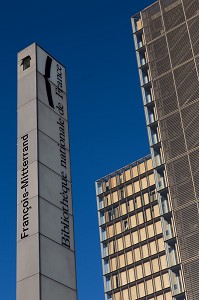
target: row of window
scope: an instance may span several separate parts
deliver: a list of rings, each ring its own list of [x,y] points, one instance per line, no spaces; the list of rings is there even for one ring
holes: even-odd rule
[[[118,206],[111,207],[107,210],[105,211],[101,211],[99,215],[100,217],[100,225],[106,222],[108,222],[117,218],[128,213],[138,209],[142,207],[143,206],[147,205],[150,203],[152,203],[157,200],[157,195],[154,190],[151,191],[135,197],[122,203],[119,203],[118,201]]]
[[[147,222],[155,218],[160,216],[158,204],[154,205],[149,206],[151,207],[143,207],[143,210],[136,213],[130,217],[126,217],[123,221],[124,226],[122,227],[124,231],[131,228],[132,227],[134,227],[143,223],[143,222]],[[110,210],[104,213],[102,211],[100,214],[100,225],[104,224],[105,222],[109,222],[115,220],[115,219],[125,215],[134,211],[135,210],[131,210],[132,208],[132,202],[128,202],[128,208],[125,202],[119,206],[121,207],[117,207]],[[131,226],[129,226],[129,220],[131,220],[132,218],[132,222]]]
[[[130,166],[124,171],[118,172],[118,174],[109,178],[105,179],[102,180],[104,181],[98,181],[97,184],[97,194],[100,194],[107,191],[112,188],[116,187],[116,186],[121,184],[129,180],[145,173],[152,170],[152,163],[151,159],[148,160],[143,162],[135,166],[131,167]]]
[[[101,209],[112,204],[116,203],[121,200],[125,198],[133,195],[135,191],[133,191],[132,187],[134,187],[130,184],[126,186],[112,193],[111,193],[104,197],[98,197],[98,208]],[[146,205],[150,202],[157,200],[157,196],[154,189],[151,189],[148,191],[140,193],[140,195],[134,196],[133,199],[127,201],[130,202],[131,206],[131,210],[133,210],[142,206]],[[152,184],[153,186],[154,184],[154,178]],[[136,192],[140,191],[139,188]]]
[[[117,202],[122,199],[126,197],[128,197],[145,189],[155,184],[154,175],[155,174],[150,174],[149,176],[141,178],[140,179],[125,185],[124,187],[118,189],[118,190],[111,192],[103,198],[104,197],[98,197],[100,203],[101,200],[102,201],[104,202],[104,206],[107,206]]]
[[[143,282],[133,286],[131,289],[133,288],[133,292],[132,294],[134,295],[135,299],[143,297],[162,290],[170,287],[170,284],[168,272],[166,272],[150,279],[144,279],[143,277]],[[131,270],[122,273],[111,277],[105,277],[105,284],[106,292],[115,289],[132,282],[131,274]]]
[[[130,264],[133,262],[139,261],[140,259],[144,259],[151,255],[153,255],[166,249],[164,247],[164,242],[162,237],[150,242],[146,241],[145,244],[141,245],[140,246],[135,248],[131,254],[131,250],[127,252],[126,257],[128,264]],[[109,242],[108,247],[108,252],[107,249],[107,245],[104,252],[105,253],[110,255],[117,252],[117,251],[121,251],[125,248],[124,245],[122,238],[121,238],[116,241],[114,241]],[[117,241],[117,249],[116,247],[116,243]],[[104,255],[104,257],[107,256],[105,255]],[[133,257],[132,255],[133,252]]]
[[[101,228],[101,239],[104,240],[108,238],[112,238],[114,236],[121,234],[121,233],[130,229],[136,229],[136,226],[142,225],[144,223],[160,216],[158,204],[154,206],[149,208],[134,215],[132,215],[128,217],[123,220],[120,220],[104,228]],[[149,225],[144,228],[140,229],[140,236],[138,239],[138,230],[137,228],[137,232],[132,233],[133,237],[132,240],[132,244],[133,244],[137,243],[137,239],[141,241],[151,237],[158,233],[161,233],[162,231],[160,222],[155,222],[156,226],[156,232],[154,229],[153,224]]]
[[[141,264],[136,268],[142,268],[143,270],[142,272],[138,272],[136,277],[135,275],[133,280],[139,279],[143,276],[147,276],[153,273],[155,273],[166,268],[167,268],[166,256],[164,254],[160,256],[153,258],[150,257],[150,261],[145,261],[147,262],[142,263],[141,257],[140,248],[135,249],[119,255],[110,259],[111,260],[104,260],[104,273],[114,272],[115,271],[121,268],[126,267],[131,264],[139,262]],[[146,258],[147,258],[148,250],[147,248],[146,252],[141,255]],[[164,250],[164,245],[162,245],[162,249]],[[145,250],[143,247],[142,251]],[[140,274],[142,274],[141,276],[140,278]]]
[[[142,292],[143,284],[142,283],[136,287],[138,288],[136,290],[135,287],[132,287],[128,289],[123,290],[123,291],[115,293],[111,296],[109,296],[108,295],[107,300],[136,300],[140,298],[142,294]],[[156,296],[151,296],[149,299],[149,297],[146,299],[155,300],[172,300],[172,297],[171,292],[162,292],[162,293]]]

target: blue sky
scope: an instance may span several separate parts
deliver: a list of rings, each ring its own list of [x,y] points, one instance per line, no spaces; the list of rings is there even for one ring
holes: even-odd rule
[[[73,200],[75,219],[75,234],[77,265],[77,279],[79,300],[104,300],[101,264],[94,181],[101,177],[149,153],[145,124],[131,29],[130,17],[152,2],[148,0],[133,1],[105,0],[70,1],[66,0],[55,1],[49,0],[21,1],[5,1],[1,2],[0,19],[0,28],[1,46],[0,50],[1,64],[0,80],[1,84],[1,116],[0,120],[1,136],[0,156],[1,160],[0,197],[1,201],[0,224],[1,243],[0,248],[0,299],[9,300],[15,300],[16,260],[16,125],[16,110],[17,104],[16,91],[16,53],[35,41],[63,63],[67,69],[67,76],[69,111],[69,120],[73,186]]]

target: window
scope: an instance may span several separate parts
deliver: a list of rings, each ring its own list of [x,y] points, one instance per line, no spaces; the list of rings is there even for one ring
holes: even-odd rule
[[[116,224],[115,222],[116,230],[116,234],[120,234],[122,232],[121,223],[122,222],[117,222]]]
[[[122,271],[120,275],[121,277],[121,285],[123,285],[127,284],[127,275],[125,270],[123,273]]]
[[[161,221],[159,221],[155,223],[156,233],[157,235],[161,233],[162,233],[162,228]]]
[[[115,271],[117,268],[117,257],[115,257],[111,259],[110,262],[111,267],[111,271]]]
[[[128,270],[129,276],[129,280],[130,282],[134,282],[135,281],[135,277],[134,268],[132,268]]]
[[[98,209],[102,209],[104,207],[103,198],[101,197],[96,198],[98,199]]]
[[[121,215],[123,215],[127,213],[127,210],[126,203],[124,203],[120,205]]]
[[[139,265],[136,267],[137,279],[139,279],[143,277],[142,265]]]
[[[128,219],[130,219],[131,227],[132,228],[134,228],[137,224],[135,215],[133,215]]]
[[[156,194],[155,190],[151,190],[153,191],[150,191],[149,196],[150,202],[152,202],[156,200]]]
[[[126,249],[127,248],[131,246],[130,234],[129,234],[125,236],[124,235],[125,244]]]
[[[137,196],[136,198],[137,202],[137,208],[143,207],[142,206],[142,201],[141,196]]]
[[[132,184],[128,184],[126,187],[127,194],[128,196],[132,195],[133,191],[132,190]]]
[[[154,284],[155,290],[156,292],[161,290],[162,288],[161,284],[161,280],[159,276],[157,277],[155,277],[154,280]]]
[[[145,288],[144,283],[141,283],[139,284],[138,285],[139,297],[144,297],[145,295]]]
[[[148,232],[148,237],[150,238],[154,236],[155,235],[154,231],[154,227],[153,224],[151,224],[147,226]]]
[[[140,237],[141,241],[147,240],[146,239],[146,230],[147,229],[144,228],[140,229]]]
[[[125,231],[129,229],[129,226],[128,219],[124,220],[123,221],[123,230]]]
[[[114,220],[114,219],[118,217],[118,207],[114,208],[110,210],[107,212],[108,216],[108,221]]]
[[[154,174],[152,174],[148,176],[149,184],[151,186],[155,184]]]
[[[114,229],[113,225],[111,225],[107,227],[108,234],[108,238],[110,238],[114,236]]]
[[[109,193],[104,199],[105,205],[106,206],[110,205],[111,203],[111,197]]]
[[[111,241],[110,241],[108,245],[109,253],[109,255],[115,253],[115,240]]]
[[[130,212],[134,210],[133,200],[131,199],[132,200],[127,200],[127,208],[128,212]]]
[[[104,242],[102,245],[103,257],[108,255],[108,250],[107,252],[108,248],[106,243],[105,245]]]
[[[177,264],[177,260],[176,253],[175,245],[170,245],[168,249],[169,251],[169,258],[170,266],[176,265]]]
[[[134,184],[134,191],[135,193],[139,191],[140,191],[139,181],[135,181]]]
[[[160,216],[159,208],[158,205],[155,205],[153,208],[154,213],[154,217],[156,217]]]
[[[171,300],[172,298],[171,292],[167,292],[169,293],[165,293],[165,300]],[[183,297],[183,299],[184,299],[184,298]],[[158,298],[158,300],[159,300],[159,299]]]
[[[127,264],[129,265],[130,264],[133,262],[132,251],[130,251],[126,253]]]
[[[148,185],[146,176],[145,178],[143,178],[141,179],[141,183],[142,189],[146,189]]]
[[[144,266],[144,270],[145,276],[147,276],[151,274],[151,269],[150,262],[146,262],[142,265]]]
[[[124,194],[124,189],[123,188],[119,190],[120,200],[124,198],[125,197]]]
[[[143,163],[139,164],[139,173],[142,174],[146,172],[145,166],[145,162],[141,162]]]
[[[146,244],[147,245],[143,245],[142,248],[142,257],[145,258],[149,256],[148,245]]]
[[[123,299],[129,299],[128,290],[129,289],[126,289],[122,291],[123,297]]]
[[[160,252],[165,250],[164,242],[163,238],[161,238],[157,240],[159,251]]]
[[[110,272],[109,265],[109,264],[108,260],[104,260],[104,273],[106,274]]]
[[[120,269],[121,268],[125,266],[125,258],[123,253],[122,255],[121,255],[118,257]]]
[[[121,250],[124,249],[123,238],[119,238],[117,241],[118,249],[119,252]]]
[[[153,255],[157,253],[156,245],[155,241],[152,242],[148,245],[150,245],[150,249],[151,255]]]
[[[21,64],[23,67],[23,71],[29,68],[30,66],[31,57],[30,56],[26,56],[26,57],[22,59],[22,63]]]
[[[117,274],[113,276],[112,277],[112,288],[114,289],[119,287],[119,275]]]
[[[102,223],[103,225],[105,221],[104,212],[100,212],[100,226]]]
[[[164,255],[159,258],[160,260],[160,265],[162,270],[166,269],[167,267],[167,265],[166,256]]]
[[[150,221],[151,219],[151,211],[149,207],[148,209],[146,209],[145,213],[146,217],[146,221]]]
[[[149,198],[148,193],[144,193],[143,196],[145,206],[146,205],[149,203]]]
[[[118,195],[117,191],[113,192],[112,195],[113,203],[116,203],[118,200]]]
[[[121,300],[120,292],[118,292],[114,294],[114,300]]]
[[[132,238],[133,244],[139,243],[138,242],[138,233],[136,231],[132,233]]]
[[[139,261],[141,259],[140,248],[135,248],[134,251],[134,259],[135,261]]]
[[[147,169],[148,171],[152,169],[153,169],[152,162],[152,160],[151,159],[147,160],[146,164],[147,162]]]
[[[170,287],[169,276],[167,272],[166,274],[162,275],[163,283],[164,288]]]
[[[106,232],[105,228],[101,228],[101,239],[104,240],[106,239]]]
[[[130,169],[125,171],[125,175],[126,181],[130,180],[131,178]]]
[[[143,214],[142,212],[139,212],[137,215],[138,224],[143,224],[144,223]]]
[[[115,176],[111,178],[111,187],[113,188],[117,185],[116,182],[116,177]]]
[[[111,288],[111,283],[110,285],[111,280],[110,282],[110,276],[106,276],[105,279],[105,287],[106,291],[109,291]]]
[[[148,294],[154,293],[153,292],[153,284],[152,279],[146,281],[147,290]]]
[[[158,258],[156,258],[151,261],[153,270],[153,273],[155,273],[159,271],[159,267]]]
[[[132,169],[133,177],[137,177],[138,175],[138,171],[137,166],[134,166]]]

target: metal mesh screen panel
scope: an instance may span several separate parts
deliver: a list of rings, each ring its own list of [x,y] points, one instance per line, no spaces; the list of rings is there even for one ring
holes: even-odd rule
[[[182,206],[186,204],[195,200],[193,189],[193,184],[191,178],[191,174],[189,166],[188,156],[186,155],[182,157],[171,162],[167,164],[167,171],[170,190],[170,192],[173,204],[174,209],[178,209]]]
[[[164,154],[166,161],[168,161],[173,158],[185,152],[185,142],[183,134],[182,126],[181,125],[180,115],[179,113],[175,113],[159,121],[162,140],[162,141],[164,148]]]
[[[154,98],[155,98],[157,110],[158,110],[158,115],[159,119],[161,119],[166,115],[174,111],[178,108],[177,99],[174,85],[173,76],[171,72],[167,74],[158,79],[153,81]]]
[[[195,150],[194,152],[190,153],[190,162],[193,176],[194,184],[196,192],[197,198],[199,201],[199,149]]]
[[[167,37],[163,36],[158,39],[149,44],[148,44],[147,48],[149,59],[150,65],[150,69],[152,77],[155,78],[170,70],[171,67],[170,64],[169,56],[166,42],[166,38]]]
[[[170,30],[176,26],[181,24],[181,23],[185,22],[185,18],[183,12],[181,1],[177,0],[178,1],[170,1],[169,5],[165,6],[165,7],[163,10],[163,17],[166,31]],[[161,3],[165,2],[166,1],[161,1]]]
[[[176,85],[179,102],[179,104],[181,107],[197,99],[199,99],[199,87],[197,74],[194,61],[193,60],[189,62],[174,70],[174,74]]]
[[[188,21],[188,26],[190,34],[192,46],[193,46],[193,50],[195,55],[198,55],[199,53],[199,36],[198,32],[199,24],[199,16],[196,17]]]
[[[197,75],[197,71],[194,64],[191,44],[193,45],[194,55],[199,55],[199,0],[158,0],[161,4],[165,27],[165,29],[162,22],[159,4],[157,3],[146,9],[142,14],[145,38],[147,43],[147,48],[149,55],[149,62],[152,78],[152,85],[158,117],[158,122],[165,160],[169,186],[169,191],[173,207],[178,241],[185,277],[185,282],[188,300],[199,300],[199,215],[198,211],[199,199],[199,149],[193,150],[195,147],[199,147],[199,85]],[[175,80],[174,84],[172,72],[169,72],[170,64],[168,61],[168,52],[169,52]],[[185,16],[189,19],[188,24],[191,40],[190,40],[185,21]],[[196,57],[196,62],[199,72],[199,57]],[[185,9],[185,15],[182,8],[182,2]],[[191,152],[187,153],[186,145]],[[168,46],[165,42],[165,37],[167,38]],[[198,199],[195,198],[195,191],[197,196]],[[185,144],[184,133],[186,138]]]
[[[183,268],[185,276],[185,277],[187,280],[187,299],[190,300],[198,300],[199,298],[199,288],[198,284],[199,280],[199,259],[196,259],[196,260],[183,264]],[[192,279],[193,277],[194,279],[194,280]]]
[[[174,67],[192,58],[192,54],[190,42],[187,29],[186,24],[184,24],[173,30],[167,34],[168,39],[168,43],[170,51],[172,66]]]
[[[168,7],[169,7],[174,4],[177,5],[175,4],[179,5],[177,4],[181,3],[181,0],[161,0],[158,2],[160,2],[162,10],[163,10]]]
[[[192,104],[181,111],[182,115],[183,125],[185,133],[186,143],[187,141],[187,146],[188,150],[190,150],[198,146],[199,146],[199,101],[196,101],[198,102]]]
[[[163,26],[159,3],[157,2],[145,10],[141,13],[143,22],[143,26],[145,31],[145,39],[147,43],[156,38],[160,36],[163,32]]]
[[[176,209],[180,206],[184,205],[193,201],[194,198],[193,185],[191,178],[186,182],[184,182],[178,185],[179,186],[175,185],[169,187],[172,200],[172,204],[174,209]]]
[[[188,19],[199,13],[199,1],[197,0],[183,0],[183,2],[185,10],[186,18]]]

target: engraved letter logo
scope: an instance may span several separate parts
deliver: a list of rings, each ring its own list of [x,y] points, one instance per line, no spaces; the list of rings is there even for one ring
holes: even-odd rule
[[[48,79],[50,78],[50,73],[51,69],[52,59],[51,57],[47,56],[45,68],[45,75],[44,75],[46,87],[47,94],[49,105],[53,108],[54,108],[54,104],[53,102],[51,89],[51,85]]]

